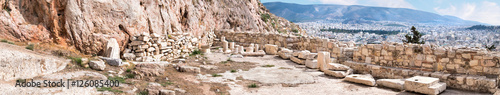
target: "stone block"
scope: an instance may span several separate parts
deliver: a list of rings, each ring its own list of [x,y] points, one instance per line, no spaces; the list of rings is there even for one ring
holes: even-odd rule
[[[305,64],[305,60],[300,59],[296,57],[292,56],[291,58],[290,56],[291,61],[292,61],[298,64],[303,65]]]
[[[89,65],[92,69],[99,70],[101,71],[105,69],[106,66],[104,62],[100,60],[91,60],[89,63]]]
[[[196,73],[200,73],[200,68],[198,67],[194,67],[185,65],[183,66],[179,66],[178,69],[180,72],[185,72]]]
[[[112,66],[121,66],[122,64],[122,60],[120,59],[113,58],[101,57],[102,61],[103,60],[108,64]]]
[[[137,56],[135,54],[131,53],[124,53],[123,56],[124,59],[128,60],[132,60]]]
[[[306,57],[311,53],[308,51],[300,51],[299,55],[298,53],[298,58],[305,59],[306,59]]]
[[[327,67],[326,69],[338,71],[345,71],[351,69],[349,66],[344,65],[336,63],[329,63],[328,62]]]
[[[469,63],[470,66],[475,66],[479,65],[479,61],[477,60],[471,60]]]
[[[411,91],[421,93],[423,94],[436,95],[440,93],[446,89],[446,83],[439,83],[439,78],[426,77],[418,76],[414,76],[416,77],[409,78],[405,80],[404,87],[406,91]]]
[[[317,58],[317,53],[309,53],[306,57],[306,59],[312,59],[316,60]]]
[[[290,59],[290,58],[292,55],[292,51],[285,48],[282,48],[281,51],[278,52],[278,55],[283,59]]]
[[[314,69],[318,68],[318,64],[316,59],[307,59],[305,63],[306,67]]]
[[[105,46],[104,50],[105,52],[105,57],[120,59],[120,48],[118,43],[116,39],[112,38],[108,40],[106,45]]]
[[[327,70],[324,71],[324,74],[327,75],[339,78],[343,78],[351,74],[352,74],[353,70],[351,68],[350,70],[342,71]]]
[[[362,84],[370,86],[374,86],[376,85],[376,81],[375,80],[372,76],[368,74],[364,75],[358,74],[351,74],[353,75],[349,75],[344,78],[344,81],[348,81],[350,82]]]
[[[274,55],[277,54],[278,50],[278,46],[276,45],[266,44],[265,46],[265,50],[266,54]]]
[[[378,87],[379,86],[395,89],[400,90],[404,90],[404,81],[405,83],[404,79],[380,79],[376,81]]]
[[[318,52],[318,57],[317,57],[319,68],[321,71],[326,70],[327,68],[327,63],[331,62],[330,61],[330,53],[328,52]]]

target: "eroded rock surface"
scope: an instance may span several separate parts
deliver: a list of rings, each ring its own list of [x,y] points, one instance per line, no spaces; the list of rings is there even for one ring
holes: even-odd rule
[[[205,32],[221,29],[228,29],[234,31],[276,32],[283,31],[290,33],[298,31],[304,33],[298,26],[284,19],[271,14],[258,0],[121,0],[117,1],[113,0],[28,0],[0,0],[0,32],[0,38],[4,38],[15,41],[31,41],[54,42],[63,45],[74,46],[83,53],[90,54],[96,54],[103,53],[103,47],[109,38],[115,38],[120,46],[125,47],[130,37],[143,33],[147,33],[168,34],[176,32],[193,34],[195,36],[200,36]]]
[[[4,43],[0,43],[0,81],[6,81],[18,79],[23,79],[30,78],[41,75],[53,73],[61,70],[65,68],[70,61],[65,59],[60,58],[48,55],[39,54],[35,52],[28,50],[23,47],[12,45]]]

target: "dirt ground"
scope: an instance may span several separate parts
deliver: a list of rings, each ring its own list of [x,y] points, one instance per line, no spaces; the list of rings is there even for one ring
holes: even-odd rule
[[[167,63],[163,65],[156,64],[152,66],[138,67],[132,64],[120,67],[107,65],[105,70],[99,71],[84,67],[80,64],[72,63],[68,64],[65,69],[54,73],[31,78],[36,81],[45,80],[70,79],[77,80],[90,80],[123,79],[119,87],[112,87],[108,89],[87,87],[88,88],[80,88],[74,87],[69,89],[63,88],[24,88],[14,87],[16,80],[8,81],[0,81],[0,89],[3,94],[82,94],[86,95],[103,94],[134,95],[149,92],[158,92],[158,90],[171,90],[176,92],[176,95],[312,95],[338,95],[342,94],[353,95],[418,95],[416,93],[400,91],[385,88],[365,86],[353,83],[345,82],[341,79],[327,76],[316,69],[311,69],[307,68],[303,65],[299,65],[289,60],[284,60],[275,55],[267,55],[260,57],[230,58],[231,54],[213,53],[198,55],[187,57],[185,62],[177,63]],[[173,65],[187,65],[201,68],[200,73],[180,72]],[[476,94],[480,95],[485,93],[477,93],[448,89],[441,95]],[[53,56],[61,56],[57,52]],[[140,73],[146,73],[141,75]]]

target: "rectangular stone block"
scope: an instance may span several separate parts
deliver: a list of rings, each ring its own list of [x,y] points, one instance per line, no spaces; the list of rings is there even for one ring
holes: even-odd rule
[[[439,78],[426,77],[418,76],[414,76],[416,77],[409,78],[405,80],[404,87],[406,91],[411,91],[421,93],[423,94],[436,95],[440,93],[446,89],[446,84],[444,83],[439,83]]]
[[[376,85],[376,81],[375,80],[372,76],[368,74],[364,75],[356,74],[351,74],[353,75],[349,75],[344,78],[344,81],[355,82],[353,83],[358,83],[370,86],[374,86]]]

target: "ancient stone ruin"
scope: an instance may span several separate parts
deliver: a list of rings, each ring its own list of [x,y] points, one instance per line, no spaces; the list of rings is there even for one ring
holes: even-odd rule
[[[238,51],[239,49],[226,50],[227,44],[224,40],[231,41],[229,48],[234,45],[253,46],[258,46],[255,48],[264,48],[266,54],[273,55],[279,55],[280,58],[287,59],[301,65],[305,65],[309,68],[317,68],[322,71],[327,75],[342,78],[346,81],[363,84],[371,86],[380,86],[426,94],[439,94],[447,88],[452,88],[471,91],[495,93],[498,87],[499,66],[500,54],[483,49],[467,48],[456,48],[427,45],[393,43],[371,44],[357,46],[352,42],[344,42],[328,39],[307,36],[265,33],[241,32],[236,32],[229,30],[216,31],[217,36],[223,39],[222,43],[224,48],[224,52]]]

